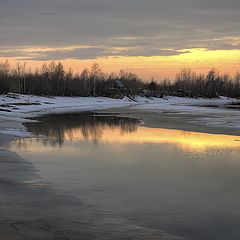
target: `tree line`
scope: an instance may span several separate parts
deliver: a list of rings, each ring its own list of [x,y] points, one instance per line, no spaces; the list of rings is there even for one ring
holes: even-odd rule
[[[53,62],[48,64],[43,64],[40,68],[33,71],[27,68],[26,63],[18,63],[13,67],[7,61],[0,64],[0,94],[11,92],[14,93],[35,95],[56,96],[84,96],[82,97],[93,96],[120,97],[127,94],[133,96],[140,94],[146,94],[150,96],[162,97],[166,95],[172,95],[186,97],[198,97],[215,98],[219,96],[235,97],[240,98],[240,73],[238,72],[234,77],[227,74],[220,75],[217,70],[212,69],[206,74],[198,74],[190,69],[182,69],[177,73],[174,82],[167,79],[156,81],[145,81],[141,79],[134,73],[122,71],[118,73],[112,73],[108,74],[103,72],[100,66],[95,62],[90,69],[86,68],[80,73],[75,73],[70,69],[66,70],[62,64]],[[121,85],[118,84],[120,81]]]
[[[197,97],[212,98],[216,98],[220,96],[239,98],[240,96],[240,72],[236,72],[235,76],[231,76],[227,74],[220,75],[217,70],[211,69],[206,75],[202,74],[197,74],[190,69],[182,69],[176,76],[175,81],[171,82],[168,80],[164,80],[157,84],[158,91],[165,93],[167,95],[174,95],[186,97]]]

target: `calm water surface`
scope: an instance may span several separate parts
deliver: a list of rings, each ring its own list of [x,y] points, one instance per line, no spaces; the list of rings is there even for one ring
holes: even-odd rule
[[[83,114],[51,115],[40,118],[40,123],[26,123],[27,129],[35,134],[36,138],[20,140],[11,144],[12,148],[25,158],[33,162],[43,178],[50,183],[88,203],[101,209],[108,210],[122,217],[129,219],[138,225],[153,229],[158,229],[188,239],[240,239],[240,136],[221,135],[180,131],[179,130],[155,129],[143,127],[138,120],[94,113],[81,113]]]

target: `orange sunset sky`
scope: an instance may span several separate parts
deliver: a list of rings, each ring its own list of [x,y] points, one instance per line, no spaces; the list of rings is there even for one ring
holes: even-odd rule
[[[72,68],[76,73],[86,67],[90,67],[95,62],[99,63],[105,72],[117,72],[121,70],[136,72],[141,78],[148,79],[152,77],[156,80],[166,78],[173,78],[178,71],[183,68],[190,68],[195,71],[205,73],[212,68],[218,69],[222,74],[227,73],[233,75],[240,70],[240,25],[239,10],[240,4],[238,0],[223,1],[219,0],[204,0],[200,1],[194,0],[175,0],[163,1],[151,0],[147,2],[143,0],[125,0],[121,1],[111,0],[73,0],[69,1],[65,0],[31,0],[19,1],[13,0],[0,3],[0,16],[1,20],[0,31],[0,62],[7,60],[14,65],[17,61],[26,61],[28,66],[34,69],[47,62],[56,61],[61,61],[66,68]]]

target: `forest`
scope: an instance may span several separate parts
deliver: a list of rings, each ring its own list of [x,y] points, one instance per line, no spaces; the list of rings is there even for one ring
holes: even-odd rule
[[[81,96],[85,97],[92,96],[100,96],[120,98],[126,95],[133,97],[137,95],[142,95],[158,97],[162,97],[169,95],[184,97],[194,97],[215,98],[222,96],[240,98],[240,71],[233,76],[226,74],[220,75],[216,69],[210,69],[207,74],[198,74],[190,69],[186,68],[179,71],[174,80],[164,79],[153,80],[146,81],[139,78],[135,73],[122,71],[118,73],[104,73],[101,68],[97,63],[93,64],[90,69],[86,68],[81,73],[75,73],[70,69],[66,70],[61,62],[52,62],[48,64],[43,64],[40,68],[33,71],[27,68],[27,63],[18,63],[13,67],[7,61],[0,64],[0,94],[4,94],[9,92],[14,93],[35,95],[48,96]]]

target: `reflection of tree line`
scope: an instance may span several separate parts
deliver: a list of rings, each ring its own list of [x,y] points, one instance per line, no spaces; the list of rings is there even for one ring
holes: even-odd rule
[[[32,132],[35,135],[40,138],[45,145],[60,146],[64,143],[66,136],[71,140],[73,140],[75,131],[80,129],[83,138],[87,140],[91,140],[96,143],[100,140],[105,130],[112,130],[117,128],[121,130],[121,134],[131,133],[137,131],[138,120],[134,119],[124,118],[113,116],[101,115],[94,113],[87,112],[89,113],[73,114],[49,115],[37,119],[41,122],[33,123],[26,123],[25,125],[28,131]]]

